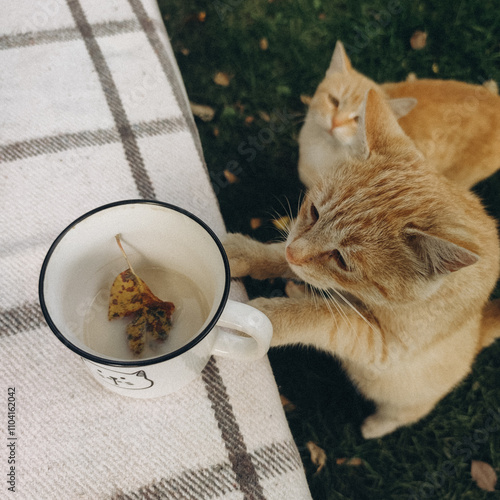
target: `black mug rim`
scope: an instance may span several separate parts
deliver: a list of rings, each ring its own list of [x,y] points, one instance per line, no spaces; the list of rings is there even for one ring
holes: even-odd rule
[[[120,367],[131,367],[148,366],[160,363],[167,360],[175,358],[191,349],[205,338],[215,326],[223,311],[228,299],[231,279],[228,259],[222,243],[212,229],[202,220],[190,212],[178,206],[162,201],[143,199],[131,199],[114,202],[100,206],[82,215],[69,224],[57,237],[51,245],[44,259],[39,276],[38,291],[40,305],[44,317],[49,327],[58,339],[68,348],[83,358],[102,365]],[[95,214],[114,207],[132,204],[148,204],[163,207],[181,213],[200,225],[211,237],[218,247],[224,264],[225,276],[224,290],[218,308],[205,328],[192,340],[176,350],[157,357],[140,360],[130,360],[110,359],[89,353],[70,342],[54,323],[48,311],[44,295],[44,281],[49,261],[54,251],[66,234],[80,223]]]

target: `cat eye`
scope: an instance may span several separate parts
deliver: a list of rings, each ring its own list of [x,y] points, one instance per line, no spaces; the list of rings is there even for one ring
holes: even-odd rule
[[[336,107],[340,106],[339,105],[339,100],[330,94],[329,95],[328,97],[330,102]]]
[[[311,203],[310,212],[310,216],[314,224],[319,218],[319,213],[317,209],[313,203]]]
[[[348,267],[346,262],[339,250],[335,249],[330,252],[330,256],[342,270],[347,271]]]

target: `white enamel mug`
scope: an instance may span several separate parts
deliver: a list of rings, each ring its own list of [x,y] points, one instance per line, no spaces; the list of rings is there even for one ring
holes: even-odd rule
[[[42,266],[39,284],[40,304],[47,323],[56,336],[70,349],[79,355],[96,380],[106,388],[121,395],[139,398],[154,398],[174,392],[198,377],[212,355],[248,360],[258,359],[267,353],[272,335],[272,325],[265,315],[251,306],[229,300],[230,276],[228,261],[222,245],[211,229],[197,217],[178,207],[161,202],[145,200],[126,200],[100,207],[82,216],[67,227],[52,244]],[[137,357],[129,350],[125,331],[128,318],[108,321],[107,310],[111,286],[116,276],[128,267],[115,239],[115,234],[120,234],[122,244],[135,271],[161,300],[174,302],[175,308],[172,318],[172,328],[166,341],[160,343],[150,340],[142,354]]]

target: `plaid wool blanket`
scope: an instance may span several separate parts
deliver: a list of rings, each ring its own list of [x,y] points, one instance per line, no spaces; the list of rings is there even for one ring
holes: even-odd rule
[[[221,237],[225,229],[211,184],[181,78],[156,3],[152,0],[19,0],[3,3],[0,25],[0,401],[2,418],[0,422],[0,497],[31,500],[76,499],[163,499],[300,500],[311,499],[298,451],[288,428],[268,359],[246,363],[213,357],[200,377],[179,392],[156,400],[138,400],[115,395],[97,384],[79,359],[52,334],[44,320],[38,302],[37,286],[41,264],[53,240],[70,222],[91,209],[118,200],[138,198],[156,199],[181,206],[204,220]],[[245,300],[244,290],[233,284],[232,299]]]

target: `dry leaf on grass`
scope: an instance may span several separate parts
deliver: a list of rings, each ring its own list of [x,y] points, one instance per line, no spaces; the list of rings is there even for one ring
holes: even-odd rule
[[[261,119],[266,122],[270,122],[271,120],[271,118],[269,114],[263,111],[258,111],[258,114]]]
[[[209,106],[197,104],[190,102],[190,107],[193,114],[195,116],[206,122],[210,121],[214,118],[215,110]]]
[[[347,458],[340,458],[336,459],[336,464],[338,465],[357,466],[361,466],[363,463],[362,459],[357,457],[354,457],[349,459]]]
[[[285,412],[290,412],[295,410],[296,409],[296,405],[294,404],[285,396],[281,394],[280,393],[280,397],[281,403]]]
[[[413,34],[410,40],[410,44],[413,50],[420,50],[424,48],[426,45],[427,37],[427,33],[420,30],[416,30]]]
[[[259,45],[260,49],[265,51],[266,50],[268,49],[269,45],[267,38],[262,38],[261,40],[260,38]]]
[[[228,75],[227,73],[221,72],[217,72],[214,77],[213,80],[216,84],[222,86],[226,87],[229,86],[232,76]]]
[[[494,492],[497,481],[497,475],[495,471],[491,465],[487,463],[481,461],[473,460],[471,464],[471,475],[474,480],[480,489],[490,492]]]
[[[312,463],[317,466],[317,470],[316,470],[315,474],[318,474],[324,467],[326,463],[327,457],[325,451],[312,441],[306,442],[306,446],[309,450]]]
[[[262,226],[262,219],[260,218],[251,218],[250,221],[250,227],[254,230],[255,230]]]
[[[228,171],[227,169],[223,171],[224,178],[225,177],[229,184],[233,184],[239,181],[239,178],[233,173],[229,170]]]

